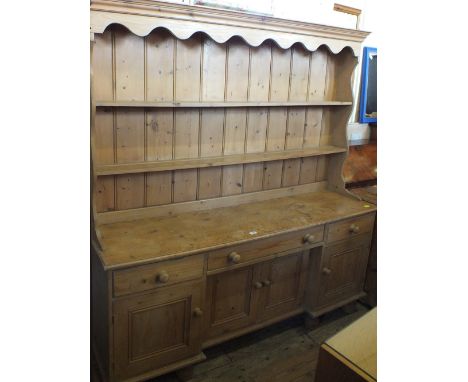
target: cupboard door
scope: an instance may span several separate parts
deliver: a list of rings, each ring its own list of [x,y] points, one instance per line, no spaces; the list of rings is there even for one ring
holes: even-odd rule
[[[304,293],[306,277],[306,272],[308,260],[308,251],[303,251],[295,254],[282,257],[257,265],[257,278],[261,281],[263,286],[259,292],[260,298],[260,306],[257,321],[262,321],[274,318],[293,311],[301,307]]]
[[[117,379],[125,379],[195,355],[201,351],[200,335],[201,331],[201,309],[202,289],[201,282],[180,284],[172,287],[162,288],[153,293],[141,296],[131,297],[116,301],[113,306],[114,322],[114,343],[115,375]]]
[[[255,286],[253,282],[253,266],[209,276],[207,280],[207,289],[206,310],[208,316],[206,320],[207,328],[207,338],[215,337],[247,326],[253,323],[255,319],[255,299],[252,290]]]
[[[342,242],[329,246],[324,249],[320,271],[320,289],[318,302],[319,306],[329,305],[351,297],[357,295],[363,291],[363,287],[368,256],[369,252],[370,236],[366,236]]]

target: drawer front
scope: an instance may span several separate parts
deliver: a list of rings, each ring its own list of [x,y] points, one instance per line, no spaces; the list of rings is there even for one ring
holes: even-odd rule
[[[328,243],[341,240],[347,239],[358,235],[359,234],[372,232],[375,217],[374,213],[366,215],[348,219],[344,220],[334,223],[329,224],[328,226],[326,242]]]
[[[256,260],[256,259],[291,249],[304,248],[313,244],[323,241],[324,233],[324,226],[319,226],[290,233],[276,235],[273,237],[252,242],[225,248],[211,252],[208,256],[208,270],[213,270],[232,267],[244,263]]]
[[[196,255],[180,259],[170,260],[148,265],[140,266],[124,270],[114,272],[113,283],[114,296],[120,296],[143,291],[150,290],[156,288],[202,277],[204,265],[204,255]]]

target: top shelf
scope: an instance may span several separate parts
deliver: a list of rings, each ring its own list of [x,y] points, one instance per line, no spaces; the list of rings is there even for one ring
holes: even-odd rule
[[[158,102],[136,101],[95,101],[96,107],[114,107],[161,108],[221,108],[244,107],[280,107],[303,106],[341,106],[352,105],[352,102],[336,101],[312,101],[302,102],[298,101],[296,102],[292,101],[282,102]]]

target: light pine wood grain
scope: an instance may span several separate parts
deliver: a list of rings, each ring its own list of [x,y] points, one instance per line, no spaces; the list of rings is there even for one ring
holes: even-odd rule
[[[147,36],[146,41],[146,70],[147,82],[146,87],[147,97],[147,101],[160,102],[174,101],[174,59],[176,39],[171,34],[166,31],[155,31]]]
[[[105,177],[98,177],[94,186],[95,201],[97,210],[98,213],[115,210],[115,199],[114,201],[115,181],[114,176],[107,176]]]
[[[217,102],[223,102],[224,98],[226,74],[226,56],[227,44],[219,44],[209,38],[203,38],[203,61],[202,84],[202,96],[201,101],[204,102],[212,101]]]
[[[92,63],[93,71],[93,96],[97,99],[101,98],[108,99],[114,99],[113,72],[113,35],[111,31],[108,31],[103,34],[96,37],[93,49],[93,59]],[[94,165],[101,164],[113,164],[115,159],[114,126],[114,113],[109,111],[100,110],[96,110],[92,133],[93,149],[92,153]],[[115,209],[115,181],[113,176],[107,177],[100,177],[96,179],[94,188],[94,200],[97,212],[111,211]]]
[[[324,181],[327,179],[328,165],[328,158],[325,156],[321,156],[317,158],[317,164],[316,181]]]
[[[169,109],[162,109],[155,111],[150,111],[146,113],[146,157],[147,161],[152,161],[169,160],[173,158],[173,150],[174,120],[173,111]]]
[[[127,32],[124,28],[115,28],[114,34],[115,36],[115,58],[116,72],[115,77],[116,101],[144,101],[145,97],[144,46],[144,39]]]
[[[171,171],[164,172],[148,173],[146,177],[146,206],[154,206],[159,205],[170,204],[172,200],[172,186],[173,172]]]
[[[274,18],[260,14],[255,14],[216,8],[181,5],[158,1],[142,1],[129,7],[126,1],[101,1],[91,2],[91,39],[96,34],[103,32],[109,24],[114,23],[123,25],[134,33],[140,36],[145,36],[158,27],[162,25],[178,38],[185,39],[197,32],[205,33],[218,41],[226,41],[234,36],[239,36],[251,46],[257,46],[262,42],[268,39],[272,40],[283,49],[287,49],[296,44],[305,46],[309,51],[314,51],[322,45],[326,45],[327,49],[336,54],[348,46],[356,56],[360,51],[360,44],[370,33],[354,29],[347,29],[290,20]]]
[[[95,119],[94,140],[95,150],[93,153],[93,159],[96,165],[105,164],[113,164],[115,159],[114,142],[114,113],[112,112],[101,110],[96,111]]]
[[[113,80],[113,62],[112,41],[113,37],[111,31],[107,32],[96,37],[95,44],[93,48],[93,96],[98,99],[101,98],[113,99],[114,95]],[[100,109],[96,111],[94,123],[94,141],[95,149],[93,152],[93,159],[96,164],[113,163],[114,159],[113,124],[113,112]]]
[[[225,93],[226,67],[226,52],[227,46],[219,44],[206,37],[203,41],[202,55],[203,53],[202,88],[202,101],[224,101]],[[224,109],[202,108],[200,135],[200,155],[202,158],[219,156],[223,155],[223,140],[225,117],[225,113]],[[218,197],[221,195],[221,187],[222,167],[215,167],[207,169],[201,168],[199,171],[198,199],[204,199]]]
[[[189,39],[177,41],[176,62],[176,80],[175,99],[178,101],[199,100],[200,94],[201,42],[200,36],[194,36]],[[200,110],[194,110],[186,109],[175,111],[174,158],[195,158],[199,156],[199,150]],[[173,197],[174,202],[180,202],[192,200],[196,200],[198,184],[198,170],[176,170],[173,177],[174,185]]]
[[[164,216],[172,216],[183,213],[229,207],[242,204],[253,203],[264,200],[268,200],[303,194],[325,191],[328,187],[328,182],[317,182],[285,188],[279,188],[257,192],[248,193],[209,199],[186,202],[153,207],[148,207],[124,211],[112,211],[97,214],[96,219],[99,225],[148,218]]]
[[[145,135],[145,123],[144,114],[142,111],[130,109],[123,109],[116,112],[116,159],[117,163],[122,163],[139,162],[144,161],[145,157],[144,143]]]
[[[274,161],[265,163],[264,170],[263,190],[270,190],[280,188],[282,183],[282,179],[281,175],[283,171],[284,161],[280,160],[281,161]]]
[[[114,110],[98,107],[96,115],[96,148],[95,162],[100,194],[96,196],[98,211],[103,212],[134,203],[114,203],[129,198],[116,195],[124,188],[112,189],[112,179],[101,175],[133,174],[144,173],[144,189],[136,192],[141,182],[138,177],[133,177],[137,183],[131,189],[144,197],[143,205],[153,206],[241,194],[311,183],[327,179],[328,159],[315,157],[318,153],[304,152],[305,157],[282,158],[255,156],[263,152],[297,151],[323,147],[325,155],[333,137],[332,106],[323,108],[324,103],[349,102],[350,93],[340,87],[350,72],[351,65],[341,63],[349,52],[341,52],[339,60],[323,47],[312,53],[297,45],[284,51],[268,41],[255,48],[250,48],[241,39],[233,39],[225,44],[219,44],[206,36],[196,35],[187,40],[178,40],[164,30],[156,30],[143,39],[135,36],[128,37],[129,32],[119,27],[114,27],[96,41],[96,66],[101,89],[97,97],[109,101],[98,101],[98,105],[117,106]],[[164,171],[168,174],[156,174],[152,171]],[[303,107],[314,103],[319,106]],[[186,190],[187,185],[195,189]],[[333,100],[336,95],[341,101]]]
[[[113,32],[109,30],[104,33],[96,36],[93,48],[93,60],[92,64],[93,72],[93,96],[95,100],[103,99],[114,100],[113,71]]]
[[[174,187],[173,198],[174,202],[185,202],[189,201],[196,200],[197,186],[197,170],[192,170],[176,170],[174,173],[174,179],[173,177]]]
[[[284,161],[283,168],[282,186],[285,187],[297,185],[299,182],[300,170],[300,166],[301,162],[300,159],[289,159]]]
[[[251,49],[250,68],[249,101],[268,101],[269,95],[271,55],[271,47],[268,42],[255,49]],[[248,119],[245,149],[246,153],[264,152],[266,144],[266,134],[269,118],[269,110],[265,108],[254,109],[248,110]],[[263,163],[246,164],[244,167],[243,192],[252,192],[262,190],[263,184]]]
[[[145,205],[144,184],[144,174],[129,174],[125,175],[120,175],[116,176],[116,209],[121,210],[139,208],[143,207]]]
[[[296,230],[339,220],[347,217],[364,215],[375,210],[372,206],[365,207],[365,203],[331,192],[314,192],[305,194],[248,203],[230,207],[175,214],[170,215],[110,224],[100,226],[102,244],[105,250],[101,256],[106,267],[122,266],[126,264],[184,255],[195,252],[211,249],[231,243],[253,240],[250,231],[256,231],[254,238],[267,237],[291,230]],[[179,237],[180,232],[184,232],[184,238]],[[146,235],[149,230],[152,235]],[[252,193],[252,195],[263,193]]]
[[[200,255],[183,258],[176,261],[161,262],[144,266],[130,268],[125,270],[115,272],[113,275],[113,290],[114,296],[121,296],[148,290],[152,290],[190,280],[199,279],[203,276],[203,269],[204,255]],[[167,279],[161,280],[160,274],[165,274]]]
[[[309,68],[310,54],[301,47],[295,47],[292,51],[292,56],[289,95],[289,100],[307,99],[307,95],[309,78]],[[288,117],[285,149],[297,149],[303,147],[305,122],[305,109],[293,107],[288,109]],[[291,186],[299,184],[300,168],[302,162],[298,159],[293,159],[284,161],[282,186]]]
[[[201,55],[201,39],[199,35],[197,35],[185,40],[176,40],[176,65],[175,72],[176,76],[175,97],[175,101],[190,101],[199,100],[200,75]]]
[[[364,34],[297,23],[293,34],[291,22],[276,20],[283,37],[271,30],[272,21],[266,17],[261,27],[252,25],[252,16],[237,12],[237,20],[228,12],[219,9],[217,21],[212,10],[194,7],[191,14],[185,6],[144,0],[131,5],[121,0],[93,0],[91,66],[92,79],[91,96],[92,184],[96,255],[108,284],[93,281],[93,288],[100,288],[104,303],[95,312],[105,312],[99,330],[107,330],[108,336],[97,334],[99,361],[109,381],[146,379],[193,364],[205,358],[201,349],[233,338],[304,312],[316,317],[362,296],[362,283],[370,236],[365,222],[376,208],[347,196],[340,171],[347,152],[346,125],[353,105],[350,80],[357,61],[353,53]],[[300,380],[314,373],[307,361],[316,354],[299,345],[302,356],[298,362],[284,359],[275,365],[267,360],[245,366],[245,370],[271,370],[262,374],[271,380]],[[218,372],[215,379],[238,380],[237,371]],[[232,33],[229,39],[219,39],[238,24],[239,33]],[[257,39],[269,29],[277,39]],[[350,47],[343,48],[342,36],[349,38]],[[179,373],[191,378],[193,368]],[[162,28],[154,28],[156,18],[161,24]],[[348,226],[351,220],[363,226]],[[286,352],[278,345],[277,354]]]
[[[249,48],[240,39],[232,39],[229,45],[227,60],[226,101],[247,101],[249,78],[249,65],[250,57]],[[235,154],[244,153],[247,113],[245,109],[232,109],[226,110],[226,118],[224,136],[224,154]],[[222,196],[225,196],[238,194],[242,192],[243,171],[243,165],[224,166],[223,171]]]
[[[301,159],[299,179],[299,184],[305,184],[312,183],[317,181],[317,173],[318,157],[305,157]]]
[[[309,71],[308,101],[319,100],[325,100],[326,76],[323,74],[326,73],[327,58],[328,56],[326,48],[322,47],[311,53],[310,60]],[[310,108],[306,108],[304,136],[303,148],[318,147],[320,144],[320,140],[323,124],[323,108]],[[316,181],[320,181],[320,175],[317,179],[318,158],[302,158],[301,169],[299,183],[304,184]],[[321,172],[321,178],[324,178]]]
[[[205,309],[208,315],[205,327],[207,334],[207,338],[218,336],[226,332],[246,327],[254,322],[255,304],[256,298],[251,294],[253,273],[253,267],[249,267],[242,269],[236,270],[220,275],[215,275],[208,278],[207,283],[207,287]]]
[[[200,336],[202,325],[201,319],[192,315],[195,309],[202,307],[202,286],[200,282],[190,282],[192,283],[174,285],[154,292],[129,299],[122,299],[114,303],[113,312],[114,316],[115,358],[115,373],[117,378],[122,380],[137,375],[150,372],[175,362],[187,359],[200,353]]]
[[[323,75],[326,71],[327,61],[328,55],[327,51],[325,47],[321,47],[315,51],[311,53],[310,70],[309,92],[308,101],[317,100],[324,100],[325,98],[326,76]]]
[[[114,47],[116,100],[135,101],[145,101],[144,40],[128,33],[124,28],[116,28],[114,32]],[[145,134],[145,119],[143,110],[122,109],[115,112],[115,129],[116,163],[125,163],[145,160],[144,138]],[[145,178],[143,174],[129,174],[116,177],[116,209],[123,209],[138,208],[145,206]]]
[[[202,200],[212,198],[219,197],[221,194],[221,175],[222,171],[221,167],[211,167],[213,168],[200,169],[199,176],[199,187],[198,198]]]
[[[272,57],[271,70],[272,74],[271,79],[270,101],[288,101],[288,92],[290,80],[291,64],[291,49],[285,50],[281,49],[275,45],[272,45]]]
[[[294,150],[277,151],[218,156],[210,156],[215,153],[215,143],[213,137],[208,136],[208,140],[212,142],[207,145],[204,145],[203,149],[209,150],[209,154],[202,158],[194,158],[167,160],[139,162],[108,165],[96,165],[96,172],[99,176],[104,175],[150,172],[159,172],[179,169],[200,168],[219,166],[226,166],[236,164],[274,161],[284,159],[303,158],[317,156],[322,156],[328,154],[337,154],[347,152],[346,148],[330,146],[324,146],[313,148]]]
[[[168,32],[162,30],[149,34],[146,39],[146,97],[147,101],[169,102],[174,100],[174,76],[175,69],[174,64],[176,39]],[[146,161],[173,159],[174,123],[174,111],[170,108],[146,110]],[[150,173],[146,175],[146,205],[150,206],[171,203],[172,199],[172,174],[170,173],[158,174]]]
[[[288,101],[289,89],[291,70],[291,51],[279,49],[276,45],[272,45],[272,50],[269,101]],[[286,145],[286,133],[288,112],[286,108],[275,108],[270,111],[270,119],[267,134],[267,138],[266,151],[280,151],[285,149]],[[264,170],[263,190],[267,190],[281,187],[283,168],[283,161],[265,163]]]
[[[110,108],[123,107],[146,108],[200,108],[204,107],[215,108],[244,108],[271,107],[275,108],[278,107],[301,106],[305,107],[310,106],[347,106],[352,105],[352,101],[327,101],[321,100],[299,101],[267,101],[189,101],[167,101],[163,102],[151,101],[120,101],[96,100],[96,107]]]
[[[326,341],[324,345],[328,346],[332,350],[336,352],[343,357],[338,361],[344,362],[346,366],[364,378],[364,380],[377,381],[377,309],[375,308],[347,327]],[[319,363],[319,367],[323,366]]]

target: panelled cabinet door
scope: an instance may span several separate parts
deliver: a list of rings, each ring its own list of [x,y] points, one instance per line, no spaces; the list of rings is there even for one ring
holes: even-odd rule
[[[287,313],[293,311],[301,306],[305,287],[307,263],[308,263],[308,251],[304,251],[294,254],[278,258],[262,264],[257,265],[254,279],[258,279],[262,283],[262,287],[259,291],[259,308],[257,321],[262,321],[274,318]]]
[[[214,275],[208,277],[207,284],[206,312],[207,338],[217,337],[229,332],[242,328],[254,323],[255,318],[255,314],[254,310],[256,305],[253,291],[255,287],[253,280],[253,266],[239,269]]]
[[[363,291],[363,286],[369,250],[370,237],[363,236],[334,244],[324,248],[320,272],[320,290],[318,302],[319,306],[323,306],[335,303],[358,294]]]
[[[201,337],[202,291],[201,282],[195,283],[186,283],[160,289],[150,294],[126,298],[116,301],[113,306],[114,312],[114,374],[117,380],[128,378],[152,370],[197,354],[201,351]]]

